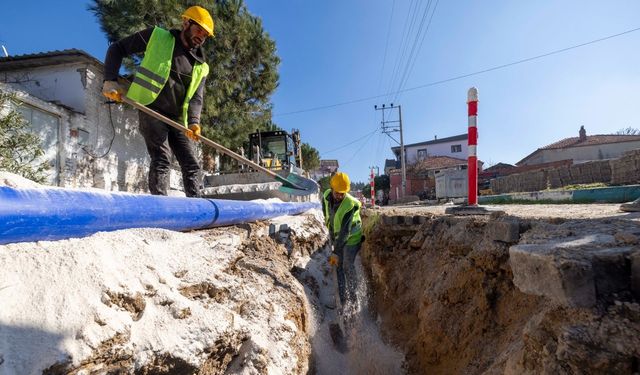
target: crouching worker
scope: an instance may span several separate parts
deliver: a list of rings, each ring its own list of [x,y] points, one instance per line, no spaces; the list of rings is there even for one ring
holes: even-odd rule
[[[350,189],[350,181],[348,175],[342,172],[338,172],[330,180],[331,189],[326,190],[323,194],[322,206],[326,224],[333,244],[333,251],[329,259],[329,263],[337,268],[337,279],[339,299],[342,307],[341,314],[345,323],[349,321],[349,311],[344,311],[355,302],[357,283],[355,268],[355,258],[360,249],[363,238],[362,233],[362,223],[360,215],[361,203],[348,193]],[[335,331],[338,327],[332,325],[331,330]],[[332,331],[332,338],[336,333]]]

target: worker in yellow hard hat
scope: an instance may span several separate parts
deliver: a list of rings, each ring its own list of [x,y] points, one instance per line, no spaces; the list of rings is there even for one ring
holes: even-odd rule
[[[111,44],[106,54],[103,93],[109,99],[119,101],[124,90],[117,82],[118,74],[123,58],[130,55],[144,53],[144,57],[126,94],[128,98],[134,100],[171,119],[184,124],[184,131],[177,130],[143,112],[139,112],[139,128],[144,138],[151,160],[149,174],[149,189],[152,194],[167,195],[169,187],[169,174],[172,151],[175,155],[181,167],[185,194],[190,197],[199,197],[202,184],[200,169],[192,140],[197,141],[200,134],[200,117],[203,104],[204,86],[209,69],[202,46],[206,39],[214,35],[214,22],[208,11],[200,6],[192,6],[185,10],[182,16],[181,28],[168,30],[158,27],[153,27],[143,30]]]
[[[357,282],[355,268],[355,258],[360,249],[363,240],[362,231],[362,221],[360,215],[361,203],[349,193],[350,189],[350,180],[347,174],[342,172],[337,172],[330,180],[330,188],[323,193],[322,206],[325,220],[333,246],[333,251],[329,258],[329,263],[337,268],[337,282],[343,323],[349,323],[353,314],[353,304],[355,300],[355,292],[357,288]],[[329,327],[332,338],[336,341],[343,339],[345,332],[337,332],[339,326],[334,324]]]

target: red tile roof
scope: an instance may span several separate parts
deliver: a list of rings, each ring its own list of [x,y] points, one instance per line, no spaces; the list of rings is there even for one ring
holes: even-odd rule
[[[453,167],[461,165],[467,165],[467,160],[461,159],[445,156],[435,156],[431,157],[428,157],[416,163],[411,167],[414,172],[421,172],[431,170],[441,169]]]
[[[571,147],[576,147],[606,144],[635,141],[640,141],[640,135],[619,135],[609,134],[607,135],[595,135],[587,136],[585,141],[581,141],[579,137],[575,137],[567,138],[543,147],[539,150],[550,149],[561,149]]]
[[[580,137],[576,137],[566,138],[546,146],[539,148],[516,163],[517,166],[519,166],[529,159],[543,150],[560,149],[598,145],[620,143],[625,142],[640,141],[640,135],[627,135],[608,134],[604,135],[596,135],[586,136],[586,140],[581,140]]]

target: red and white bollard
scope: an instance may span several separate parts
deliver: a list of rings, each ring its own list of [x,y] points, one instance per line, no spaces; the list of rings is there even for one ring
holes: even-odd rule
[[[477,140],[478,136],[477,123],[478,97],[477,88],[473,87],[468,90],[468,97],[467,101],[468,107],[468,206],[477,206],[478,202],[477,191],[478,184],[477,181]]]
[[[375,169],[371,168],[371,172],[370,177],[371,177],[370,181],[371,195],[371,206],[374,207],[375,205],[375,191],[374,187],[375,183],[374,176],[374,170]]]

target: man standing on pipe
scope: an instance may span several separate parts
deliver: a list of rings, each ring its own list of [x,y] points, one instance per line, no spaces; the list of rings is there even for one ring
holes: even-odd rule
[[[330,180],[331,189],[326,190],[323,194],[322,206],[325,219],[333,245],[333,251],[329,259],[329,263],[337,268],[337,279],[339,299],[342,307],[340,312],[345,323],[349,322],[348,316],[350,315],[348,308],[355,301],[357,284],[355,268],[355,259],[363,241],[362,230],[362,223],[360,215],[361,203],[348,193],[350,189],[350,180],[347,174],[338,171]],[[339,326],[333,325],[329,328],[335,342],[337,337],[343,336],[341,332],[336,332]]]
[[[157,27],[149,28],[124,38],[110,45],[105,58],[105,80],[103,86],[103,95],[118,102],[124,90],[117,82],[118,74],[123,57],[144,52],[144,57],[127,92],[127,97],[140,103],[167,117],[185,125],[185,131],[179,131],[144,113],[139,111],[140,129],[145,141],[151,160],[148,179],[150,193],[156,195],[167,195],[169,184],[169,169],[172,150],[180,164],[186,197],[199,197],[201,188],[200,167],[191,140],[197,141],[200,130],[200,120],[205,82],[209,67],[205,61],[202,46],[207,37],[213,36],[214,23],[208,11],[200,6],[191,6],[182,15],[182,29],[167,30]]]

